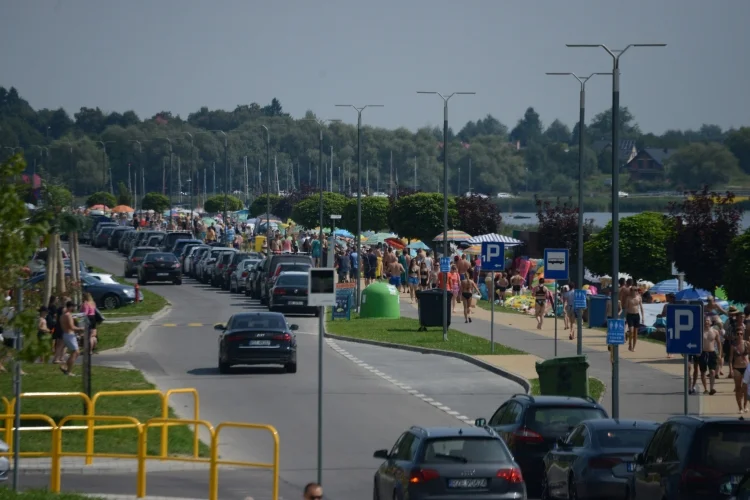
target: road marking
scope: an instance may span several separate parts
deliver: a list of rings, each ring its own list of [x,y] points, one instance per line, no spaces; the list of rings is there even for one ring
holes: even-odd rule
[[[201,327],[205,325],[201,323],[200,323],[188,323],[187,326],[190,327]]]
[[[400,382],[354,356],[338,345],[334,340],[326,339],[326,343],[335,351],[353,362],[358,366],[382,378],[405,392],[418,398],[426,403],[467,424],[473,425],[473,420],[457,411],[453,410],[449,407],[425,395],[405,384]]]
[[[161,325],[161,326],[166,327],[175,327],[179,326],[177,324],[170,323],[166,323]]]

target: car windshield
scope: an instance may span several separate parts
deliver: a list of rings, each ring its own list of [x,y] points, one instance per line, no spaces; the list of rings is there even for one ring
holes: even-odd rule
[[[249,269],[253,266],[257,264],[260,261],[256,260],[246,260],[242,262],[242,265],[245,270]]]
[[[308,288],[308,275],[281,275],[277,282],[277,286],[286,286],[299,287]]]
[[[134,252],[133,256],[136,257],[143,257],[148,254],[154,252],[154,248],[144,248],[142,249],[136,249]]]
[[[264,315],[247,315],[233,317],[228,326],[228,329],[246,329],[279,330],[285,330],[287,326],[286,321],[283,316],[271,315],[266,314]]]
[[[574,427],[584,420],[607,418],[602,410],[596,408],[574,407],[556,407],[537,407],[530,417],[527,425],[530,429],[543,434],[554,434],[565,435]]]
[[[169,253],[150,253],[146,256],[145,261],[152,262],[176,262],[177,258],[173,254]]]
[[[114,226],[109,226],[102,228],[101,231],[102,234],[109,234],[113,232],[114,230]]]
[[[736,471],[745,470],[750,462],[750,424],[725,424],[717,423],[704,426],[700,432],[700,446],[698,455],[701,465],[705,465],[717,470],[728,471]]]
[[[101,281],[92,277],[88,276],[81,276],[81,281],[89,285],[96,284],[101,284]]]
[[[423,463],[499,463],[512,461],[510,454],[500,439],[484,438],[451,437],[428,440],[425,447]]]
[[[311,266],[306,264],[302,264],[296,263],[298,264],[284,264],[279,266],[281,273],[286,272],[307,272]]]
[[[644,449],[655,432],[655,429],[644,429],[619,428],[615,429],[596,430],[596,437],[599,443],[602,448],[615,449],[631,448],[638,449]]]

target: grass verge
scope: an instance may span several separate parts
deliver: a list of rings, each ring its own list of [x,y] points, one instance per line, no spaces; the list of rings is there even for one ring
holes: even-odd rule
[[[418,331],[419,321],[411,318],[389,319],[368,319],[359,318],[353,312],[351,321],[328,321],[326,328],[328,333],[362,339],[393,343],[424,348],[438,349],[472,355],[492,354],[490,340],[449,329],[447,342],[442,340],[442,329],[436,328],[423,332]],[[520,354],[526,353],[495,342],[495,354],[503,355]]]
[[[62,376],[57,365],[25,364],[23,370],[27,372],[22,381],[22,391],[26,393],[35,392],[81,392],[83,378]],[[95,408],[98,415],[131,416],[143,423],[152,418],[161,417],[161,397],[155,395],[122,397],[102,397]],[[107,391],[151,390],[156,388],[147,381],[139,371],[92,366],[92,393]],[[46,414],[57,422],[67,415],[81,415],[84,411],[82,399],[73,397],[55,398],[22,398],[22,413],[27,414]],[[95,432],[95,452],[135,454],[137,447],[136,430],[130,429],[99,430]],[[173,455],[192,455],[193,432],[186,426],[176,426],[169,429],[169,453]],[[34,451],[49,452],[51,445],[50,431],[26,431],[21,434],[21,451]],[[69,430],[63,432],[63,451],[85,451],[85,430]],[[147,444],[150,455],[158,453],[160,445],[160,429],[149,429]],[[13,395],[11,374],[0,374],[0,394]],[[46,426],[45,422],[24,420],[23,427]],[[208,447],[201,443],[201,456],[208,456]],[[169,418],[177,418],[170,408]],[[99,421],[100,425],[118,423]],[[70,425],[84,425],[81,421]],[[4,422],[0,422],[0,426],[4,427]]]
[[[168,305],[168,301],[161,296],[147,289],[141,288],[140,290],[143,295],[143,301],[136,303],[127,305],[112,311],[107,311],[103,314],[108,317],[118,318],[130,316],[148,316],[158,312]],[[125,285],[133,285],[133,283],[120,276],[113,275],[113,279]],[[112,274],[101,268],[93,267],[94,272],[99,273]]]
[[[519,310],[509,307],[503,306],[496,304],[494,309],[496,313],[512,314],[526,316],[532,318],[534,317]],[[485,300],[481,300],[477,302],[477,306],[482,309],[489,311],[491,311],[492,306],[490,302]]]
[[[101,351],[123,347],[128,337],[138,325],[138,322],[131,322],[111,323],[105,322],[98,326],[97,333],[98,341],[97,350]]]
[[[599,401],[599,399],[605,391],[605,385],[602,381],[598,379],[593,377],[589,377],[589,396],[593,398],[594,400]],[[541,395],[540,387],[539,378],[529,379],[531,386],[531,395]]]
[[[86,495],[82,495],[73,493],[60,493],[58,494],[52,493],[46,490],[28,490],[21,492],[15,492],[9,488],[0,488],[0,500],[104,500],[100,497],[94,497]]]

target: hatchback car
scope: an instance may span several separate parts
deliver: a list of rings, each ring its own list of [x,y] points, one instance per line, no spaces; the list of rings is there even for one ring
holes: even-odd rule
[[[260,287],[260,278],[265,260],[267,258],[263,258],[255,267],[251,268],[247,280],[245,287],[245,294],[250,297],[254,299],[260,299],[259,285]]]
[[[158,252],[158,248],[154,247],[134,247],[131,251],[125,261],[124,268],[124,275],[127,279],[137,274],[141,263],[146,255],[153,252]]]
[[[219,253],[216,259],[215,265],[211,268],[212,270],[210,278],[210,284],[214,287],[223,288],[224,274],[224,270],[229,264],[234,254],[238,252],[238,250],[224,247]]]
[[[209,247],[206,245],[199,245],[192,247],[186,256],[183,265],[183,273],[188,276],[195,277],[195,270],[197,262],[199,261],[205,251],[207,251]]]
[[[245,291],[246,281],[251,269],[261,260],[257,258],[245,258],[239,262],[235,269],[232,273],[230,277],[229,289],[230,293],[242,293]]]
[[[489,426],[499,433],[508,446],[523,472],[530,494],[536,496],[541,492],[541,486],[544,475],[544,459],[548,452],[553,449],[557,442],[583,421],[596,419],[609,418],[605,410],[591,398],[586,398],[559,396],[533,396],[525,394],[519,394],[513,396],[499,407],[488,422],[480,418],[474,422],[479,426]]]
[[[232,274],[236,271],[240,262],[248,258],[253,257],[257,257],[257,253],[251,253],[239,251],[233,254],[227,265],[223,270],[222,285],[222,289],[226,290],[230,290],[230,283]]]
[[[219,337],[218,368],[219,372],[223,374],[228,373],[233,365],[266,365],[273,364],[282,365],[287,373],[297,373],[297,341],[294,332],[298,329],[298,325],[290,325],[282,314],[267,312],[246,312],[232,315],[226,324],[216,324],[214,329],[221,332]]]
[[[163,244],[165,237],[166,233],[156,233],[149,236],[146,241],[145,246],[157,247],[160,251],[164,251],[163,248]]]
[[[144,285],[149,282],[160,281],[166,281],[171,282],[176,285],[182,285],[182,272],[180,264],[174,254],[167,252],[151,252],[146,255],[142,261],[138,273],[138,281],[139,285]]]
[[[262,304],[267,305],[268,295],[270,288],[267,283],[273,276],[277,268],[280,263],[288,263],[305,264],[312,266],[313,262],[310,256],[302,254],[275,254],[270,256],[264,261],[263,270],[260,274],[259,298]]]
[[[227,247],[214,247],[205,253],[199,264],[198,275],[197,277],[202,283],[207,284],[210,282],[213,269],[219,256]]]
[[[179,259],[182,257],[183,251],[187,246],[192,245],[202,245],[203,241],[195,239],[181,239],[176,241],[171,250],[172,253]]]
[[[285,272],[280,275],[276,281],[269,295],[269,310],[294,314],[312,314],[318,317],[320,309],[314,306],[308,306],[308,294],[309,272],[304,272],[294,271],[292,272]]]
[[[384,461],[375,474],[372,498],[376,500],[408,499],[413,500],[442,499],[449,500],[478,499],[497,500],[526,499],[526,489],[521,469],[500,436],[490,428],[442,427],[428,428],[413,426],[400,436],[390,451],[386,449],[376,451],[373,456]]]
[[[138,234],[138,231],[127,231],[122,237],[119,244],[118,249],[120,253],[127,256],[132,248],[132,243],[135,239]]]

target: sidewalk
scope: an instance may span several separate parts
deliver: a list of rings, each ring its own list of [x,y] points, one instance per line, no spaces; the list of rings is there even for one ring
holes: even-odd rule
[[[626,346],[620,348],[619,378],[620,382],[620,416],[658,420],[683,412],[683,357],[667,358],[664,345],[639,339],[635,352],[628,351]],[[534,316],[495,311],[495,342],[528,352],[531,356],[480,356],[483,360],[528,378],[536,378],[535,362],[541,358],[548,359],[554,357],[554,318],[545,318],[543,329],[538,331]],[[602,404],[611,412],[612,373],[605,331],[590,329],[583,327],[583,354],[587,355],[590,366],[589,375],[600,379],[608,388]],[[732,416],[737,414],[732,381],[723,377],[717,380],[716,388],[717,394],[713,396],[698,395],[689,397],[689,413],[711,416]],[[472,316],[473,322],[465,325],[459,304],[452,318],[451,328],[473,335],[489,339],[491,312],[477,307]],[[576,340],[571,341],[563,330],[564,321],[558,318],[558,356],[576,355]],[[403,316],[417,318],[416,304],[410,304],[407,295],[401,294],[401,311]]]

